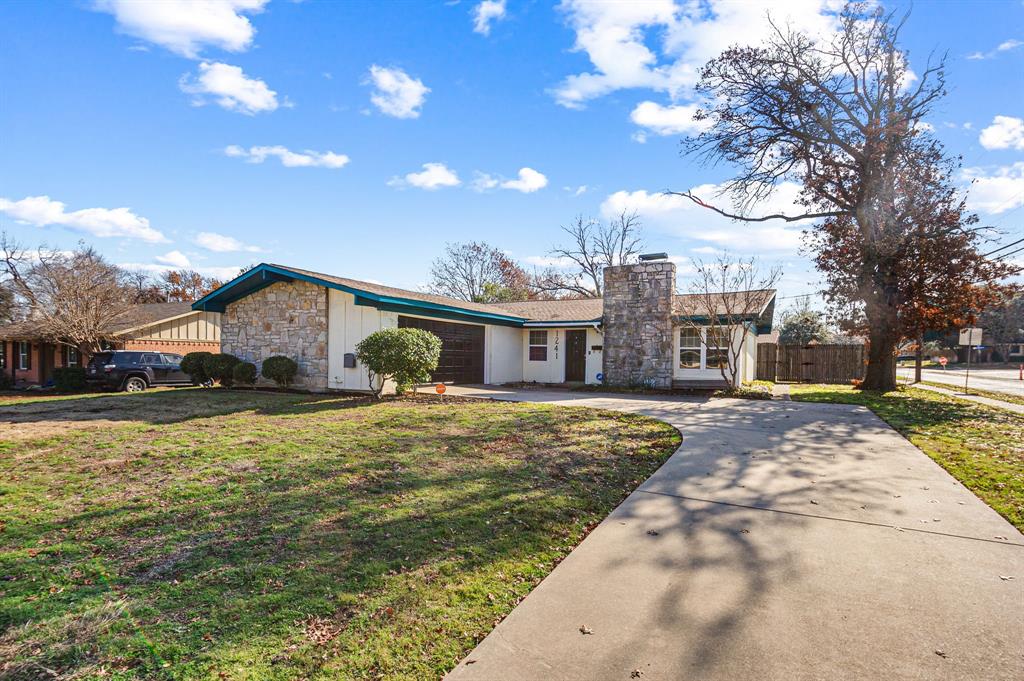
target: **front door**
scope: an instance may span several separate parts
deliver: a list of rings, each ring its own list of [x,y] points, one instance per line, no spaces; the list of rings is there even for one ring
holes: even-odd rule
[[[565,382],[584,382],[586,377],[586,345],[587,331],[571,330],[566,332],[565,365]]]

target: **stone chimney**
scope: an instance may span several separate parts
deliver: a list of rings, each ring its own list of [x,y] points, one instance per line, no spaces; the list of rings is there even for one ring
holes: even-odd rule
[[[671,318],[675,291],[676,269],[674,264],[664,259],[604,268],[603,336],[603,363],[604,383],[610,385],[670,388],[673,380],[673,331]]]

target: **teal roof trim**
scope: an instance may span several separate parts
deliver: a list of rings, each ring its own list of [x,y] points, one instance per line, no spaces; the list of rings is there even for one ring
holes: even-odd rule
[[[522,326],[525,318],[516,316],[467,310],[454,306],[392,296],[385,296],[317,277],[263,263],[248,271],[192,304],[192,310],[224,312],[226,305],[274,283],[299,280],[332,289],[344,291],[357,297],[357,302],[362,305],[368,305],[382,309],[388,308],[413,314],[427,314],[431,316],[456,315],[463,319],[482,320],[513,326]]]

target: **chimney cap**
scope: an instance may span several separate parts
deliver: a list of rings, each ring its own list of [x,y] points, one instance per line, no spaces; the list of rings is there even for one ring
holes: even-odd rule
[[[664,252],[660,252],[658,253],[654,253],[642,254],[638,256],[639,261],[644,262],[660,260],[664,260],[668,258],[668,254]]]

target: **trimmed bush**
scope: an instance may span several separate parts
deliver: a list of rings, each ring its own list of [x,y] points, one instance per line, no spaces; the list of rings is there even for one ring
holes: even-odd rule
[[[387,379],[395,381],[397,394],[401,394],[413,384],[430,381],[430,373],[438,367],[442,343],[438,336],[426,330],[411,328],[389,328],[370,334],[356,346],[357,359],[367,368],[371,390],[378,398]]]
[[[234,383],[240,385],[251,386],[255,383],[257,374],[257,368],[255,364],[250,362],[240,362],[234,366],[232,373],[232,378]]]
[[[185,355],[180,364],[181,369],[184,373],[188,374],[195,385],[200,385],[210,380],[205,368],[207,358],[212,357],[212,353],[206,352],[192,352]]]
[[[68,391],[83,390],[86,386],[86,373],[84,367],[62,367],[53,369],[53,376],[55,388],[61,391]]]
[[[298,370],[298,364],[293,360],[284,356],[273,356],[263,360],[261,372],[264,377],[273,380],[281,387],[288,387],[291,383],[296,375]]]
[[[235,356],[228,353],[213,354],[204,359],[203,366],[208,378],[218,382],[225,387],[230,387],[232,384],[233,373],[234,367],[242,361]]]

